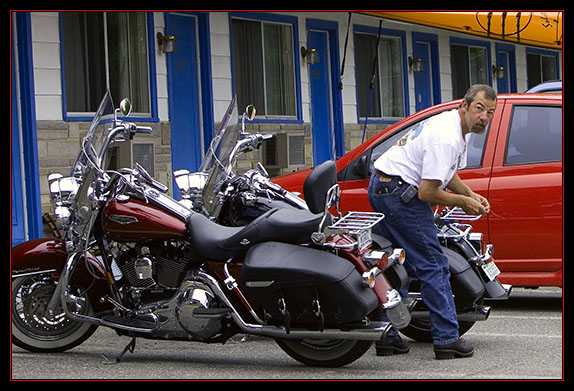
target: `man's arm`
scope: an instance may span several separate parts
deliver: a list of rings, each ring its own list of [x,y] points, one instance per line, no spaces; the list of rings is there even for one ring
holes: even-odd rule
[[[481,204],[484,208],[486,213],[490,213],[490,205],[487,199],[471,190],[470,187],[465,184],[460,178],[456,172],[453,177],[447,186],[447,190],[448,189],[457,194],[465,195],[473,199]]]
[[[446,187],[453,192],[457,194],[465,195],[470,197],[473,193],[473,191],[462,181],[456,172]]]
[[[449,183],[448,188],[457,194],[454,194],[440,189],[441,182],[437,180],[421,180],[418,192],[419,199],[435,204],[452,207],[459,206],[467,213],[473,215],[482,215],[488,213],[490,208],[487,201],[483,197],[476,194],[466,185],[461,181],[457,174],[455,174],[456,180]],[[482,201],[475,198],[475,196],[484,199],[485,205]]]

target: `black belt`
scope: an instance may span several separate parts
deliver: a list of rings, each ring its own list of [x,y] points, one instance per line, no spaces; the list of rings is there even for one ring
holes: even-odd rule
[[[383,172],[376,169],[374,169],[374,174],[378,177],[381,182],[389,182],[393,180],[393,179],[397,179],[402,182],[404,182],[400,176],[392,176],[388,175]]]

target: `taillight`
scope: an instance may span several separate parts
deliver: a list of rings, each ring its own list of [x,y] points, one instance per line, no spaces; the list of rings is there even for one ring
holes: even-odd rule
[[[393,252],[390,256],[387,252],[380,250],[370,250],[365,253],[363,257],[363,261],[366,266],[369,269],[362,274],[362,283],[366,286],[372,288],[375,286],[375,278],[385,269],[395,263],[403,264],[405,260],[405,251],[401,248],[393,249]]]
[[[380,270],[388,266],[389,256],[387,252],[379,250],[369,250],[364,254],[363,259],[364,262],[367,267],[373,267],[377,266]]]
[[[389,255],[389,253],[385,251],[379,250],[370,250],[365,253],[363,257],[363,261],[367,267],[377,267],[382,270],[396,262],[400,264],[403,264],[405,260],[405,253],[404,249],[400,248],[394,249],[392,254]]]

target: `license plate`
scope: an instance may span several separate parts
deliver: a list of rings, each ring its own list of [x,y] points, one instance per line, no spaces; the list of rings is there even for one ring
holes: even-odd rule
[[[492,261],[482,265],[482,268],[486,275],[491,281],[495,279],[500,273],[499,269],[496,265],[494,261]]]
[[[358,247],[359,251],[362,251],[372,243],[371,233],[371,229],[366,229],[362,230],[357,231],[357,237]]]

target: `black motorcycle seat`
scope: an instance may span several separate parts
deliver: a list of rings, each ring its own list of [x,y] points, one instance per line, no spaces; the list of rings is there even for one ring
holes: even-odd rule
[[[192,214],[188,219],[188,232],[195,250],[201,257],[217,261],[226,261],[231,258],[243,256],[250,247],[255,244],[270,241],[294,244],[310,242],[312,233],[317,231],[322,218],[322,214],[314,214],[306,210],[281,209],[277,208],[270,210],[243,227],[228,227],[220,225],[197,213]]]

